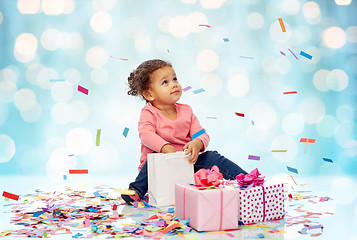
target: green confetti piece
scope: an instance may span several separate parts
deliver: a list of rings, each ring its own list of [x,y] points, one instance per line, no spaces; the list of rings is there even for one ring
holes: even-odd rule
[[[96,144],[96,146],[100,146],[100,139],[101,129],[97,129]]]
[[[272,152],[287,152],[287,150],[272,150]]]

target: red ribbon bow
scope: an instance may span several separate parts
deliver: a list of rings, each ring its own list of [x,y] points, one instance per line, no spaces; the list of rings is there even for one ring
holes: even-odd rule
[[[252,170],[250,174],[243,175],[245,174],[242,173],[236,176],[236,179],[239,185],[242,186],[248,186],[253,184],[253,186],[262,186],[264,182],[264,175],[263,177],[259,177],[260,174],[257,168],[253,170]]]
[[[214,166],[210,169],[212,170],[206,169],[201,169],[194,174],[195,185],[198,186],[213,186],[218,187],[220,183],[220,180],[223,180],[223,176],[222,173],[219,172],[219,168],[216,166]]]

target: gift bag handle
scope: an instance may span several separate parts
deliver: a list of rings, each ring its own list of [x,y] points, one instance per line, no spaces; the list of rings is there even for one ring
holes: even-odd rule
[[[170,156],[172,157],[167,157],[166,160],[170,160],[178,157],[176,156]],[[183,155],[185,156],[183,157],[188,157],[192,154],[191,153],[187,155]],[[184,152],[184,154],[188,151],[187,150],[186,148],[183,152]]]

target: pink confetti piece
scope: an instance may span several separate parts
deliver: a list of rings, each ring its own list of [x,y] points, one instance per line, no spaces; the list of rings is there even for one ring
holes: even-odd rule
[[[293,55],[296,59],[298,59],[296,55],[288,48],[288,49]]]
[[[111,56],[109,57],[112,58],[120,60],[128,61],[128,59],[120,58],[115,57]]]
[[[87,95],[88,95],[89,91],[89,90],[79,85],[78,86],[78,91],[79,91]]]
[[[212,26],[201,24],[198,26],[202,26],[210,28]]]
[[[234,237],[234,235],[230,233],[226,233],[226,235],[228,235],[230,237]]]

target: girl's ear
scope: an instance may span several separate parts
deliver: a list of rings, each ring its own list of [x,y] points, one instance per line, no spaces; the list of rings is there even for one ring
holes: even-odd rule
[[[154,100],[154,97],[150,90],[148,89],[149,90],[144,90],[142,94],[143,94],[143,96],[146,100],[150,102]]]

